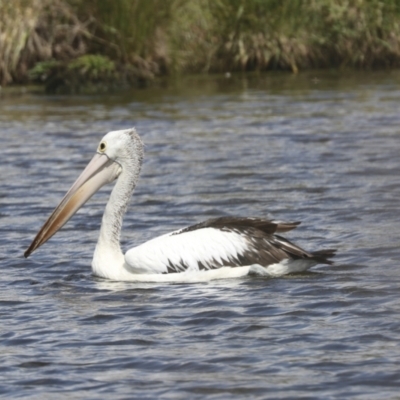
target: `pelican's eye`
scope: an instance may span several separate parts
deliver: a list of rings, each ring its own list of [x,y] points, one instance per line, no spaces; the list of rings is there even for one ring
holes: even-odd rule
[[[105,152],[106,148],[106,142],[101,142],[99,146],[99,151],[101,152]]]

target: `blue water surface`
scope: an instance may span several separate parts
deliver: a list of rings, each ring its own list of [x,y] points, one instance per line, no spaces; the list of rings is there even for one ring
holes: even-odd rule
[[[0,284],[0,395],[5,398],[48,399],[203,399],[260,398],[355,399],[398,399],[400,386],[400,212],[400,73],[386,72],[343,74],[317,72],[295,75],[275,74],[253,77],[193,77],[161,87],[97,96],[49,96],[34,92],[4,91],[0,96],[0,133],[2,141],[0,184],[1,277]],[[27,260],[22,257],[30,241],[95,152],[99,140],[106,132],[135,126],[147,146],[142,174],[124,223],[123,249],[163,233],[216,216],[231,215],[271,217],[282,220],[302,220],[301,227],[285,235],[306,249],[338,248],[335,266],[317,266],[306,273],[275,279],[252,277],[193,284],[139,283],[110,282],[92,276],[90,265],[102,215],[111,187],[104,188],[54,237]]]

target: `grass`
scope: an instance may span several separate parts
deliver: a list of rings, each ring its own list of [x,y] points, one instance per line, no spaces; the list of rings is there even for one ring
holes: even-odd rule
[[[213,17],[221,23],[215,26],[219,45],[212,65],[219,70],[230,67],[243,70],[288,69],[294,72],[307,68],[342,67],[370,68],[379,66],[392,67],[400,65],[400,54],[399,50],[400,38],[400,2],[393,0],[382,1],[376,0],[255,0],[251,1],[237,0],[219,0],[211,4]]]
[[[6,0],[0,0],[0,84],[4,85],[13,81],[23,79],[24,75],[24,63],[23,61],[25,48],[36,25],[39,17],[42,11],[42,6],[39,0],[16,0],[11,2]]]
[[[400,66],[400,0],[145,0],[12,0],[0,0],[0,80],[3,85],[12,82],[22,82],[31,79],[47,82],[61,82],[65,86],[77,81],[104,82],[115,80],[129,84],[140,84],[151,81],[155,76],[169,73],[246,71],[282,69],[294,72],[309,68],[384,68]]]

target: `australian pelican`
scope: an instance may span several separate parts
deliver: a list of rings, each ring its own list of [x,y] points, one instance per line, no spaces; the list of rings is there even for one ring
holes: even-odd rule
[[[245,218],[225,217],[212,219],[156,238],[129,250],[123,255],[120,246],[120,235],[123,216],[138,181],[143,157],[143,144],[135,129],[111,131],[103,137],[93,158],[48,219],[24,254],[27,257],[56,233],[101,186],[117,179],[115,186],[112,191],[103,216],[99,237],[93,257],[92,268],[95,275],[115,281],[161,281],[190,280],[190,276],[208,275],[208,279],[242,276],[251,273],[277,276],[292,272],[303,271],[318,263],[331,264],[329,258],[334,255],[335,250],[325,250],[314,252],[307,252],[278,234],[289,231],[297,227],[299,222],[280,222],[257,218]]]

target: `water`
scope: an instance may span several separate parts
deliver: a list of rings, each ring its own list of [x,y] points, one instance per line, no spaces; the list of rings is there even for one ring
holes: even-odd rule
[[[400,181],[400,74],[394,72],[335,75],[316,72],[294,76],[284,74],[247,78],[191,78],[165,87],[107,96],[58,97],[29,93],[4,93],[0,99],[0,130],[2,138],[0,212],[1,245],[0,318],[0,395],[5,398],[54,399],[145,399],[306,398],[399,399],[400,377],[399,215]],[[335,266],[317,266],[307,273],[276,279],[253,277],[194,284],[115,283],[91,276],[90,263],[109,187],[103,189],[58,234],[28,259],[21,257],[38,229],[92,156],[101,137],[109,130],[137,127],[147,146],[142,176],[124,224],[123,248],[209,217],[227,215],[270,216],[278,219],[304,221],[300,227],[286,236],[308,249],[339,248]]]

